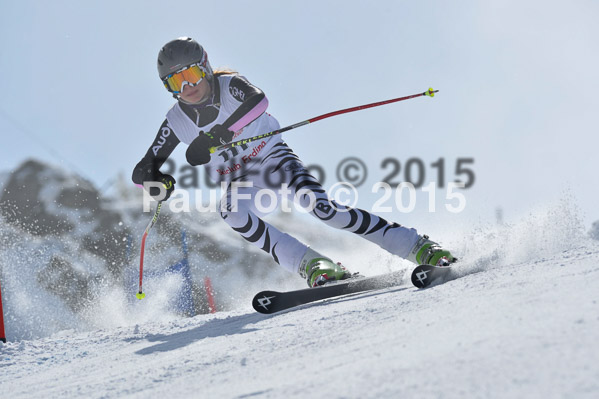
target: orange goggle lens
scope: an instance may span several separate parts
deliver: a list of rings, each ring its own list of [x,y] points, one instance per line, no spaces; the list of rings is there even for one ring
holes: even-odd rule
[[[194,64],[176,73],[170,75],[163,79],[163,83],[168,90],[174,93],[181,93],[184,84],[189,84],[194,86],[200,83],[205,76],[205,72],[198,64]]]

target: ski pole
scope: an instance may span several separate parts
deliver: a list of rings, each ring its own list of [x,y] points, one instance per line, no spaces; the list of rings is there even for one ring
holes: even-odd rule
[[[142,289],[143,269],[144,252],[145,248],[145,242],[149,232],[157,220],[160,212],[163,201],[159,201],[155,212],[153,217],[150,222],[146,228],[142,238],[141,247],[140,261],[139,284],[139,290],[136,296],[139,300],[145,298],[145,294]]]
[[[383,101],[335,111],[315,117],[283,128],[245,139],[210,148],[211,153],[221,150],[235,147],[253,142],[262,139],[276,135],[314,122],[334,116],[370,108],[410,99],[423,96],[433,97],[440,90],[434,90],[430,87],[428,90],[422,93],[407,96]]]
[[[2,304],[2,300],[1,287],[0,290],[0,341],[6,343],[6,336],[4,327],[3,310]]]

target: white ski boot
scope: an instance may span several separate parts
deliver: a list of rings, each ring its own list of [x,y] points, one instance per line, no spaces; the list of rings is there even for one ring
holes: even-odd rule
[[[418,265],[425,264],[436,266],[448,266],[452,263],[456,262],[457,260],[448,250],[444,250],[438,243],[431,241],[427,235],[423,235],[419,239],[410,252],[407,258],[410,261]]]
[[[335,281],[347,279],[352,277],[352,274],[343,266],[339,262],[337,263],[315,251],[308,247],[308,248],[301,261],[298,271],[301,276],[306,279],[307,283],[310,287],[316,287]]]

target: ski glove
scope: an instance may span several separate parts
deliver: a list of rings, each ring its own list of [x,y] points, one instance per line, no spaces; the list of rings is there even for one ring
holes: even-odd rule
[[[166,190],[166,197],[161,201],[165,201],[169,199],[175,189],[175,185],[176,181],[173,176],[165,174],[159,172],[154,181],[161,182]],[[151,187],[149,191],[150,196],[157,197],[160,193],[160,188],[156,187]]]
[[[216,125],[208,132],[200,131],[199,136],[192,141],[186,152],[186,157],[189,164],[193,166],[202,165],[208,163],[210,160],[210,148],[219,146],[227,143],[231,141],[234,133],[221,125]]]

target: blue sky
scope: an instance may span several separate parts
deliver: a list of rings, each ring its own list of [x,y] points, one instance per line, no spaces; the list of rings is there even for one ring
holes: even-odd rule
[[[517,217],[533,208],[568,197],[580,206],[586,226],[599,219],[596,152],[599,145],[596,123],[599,59],[596,49],[598,4],[591,1],[504,1],[500,2],[392,1],[368,2],[342,1],[251,1],[203,2],[113,1],[92,2],[62,1],[4,1],[0,6],[0,71],[3,76],[0,97],[1,170],[10,170],[32,156],[78,171],[100,187],[119,173],[129,176],[132,168],[144,154],[173,100],[157,78],[156,55],[166,41],[187,34],[205,46],[213,67],[232,66],[265,91],[270,101],[269,111],[285,126],[334,110],[420,92],[432,85],[442,91],[433,99],[422,98],[328,119],[287,133],[285,139],[307,164],[323,164],[328,175],[324,186],[333,185],[336,163],[348,156],[359,156],[369,167],[369,179],[360,192],[360,206],[368,209],[377,198],[369,187],[390,172],[380,166],[383,158],[395,157],[403,164],[412,157],[425,161],[426,182],[434,180],[435,170],[429,164],[443,157],[446,163],[445,180],[452,181],[457,158],[474,158],[475,185],[464,192],[468,201],[465,213],[456,216],[443,211],[444,190],[437,190],[437,214],[426,213],[427,197],[419,192],[417,211],[390,217],[407,225],[493,219],[496,207],[502,206],[506,217]],[[184,164],[184,146],[173,155],[179,166]]]

